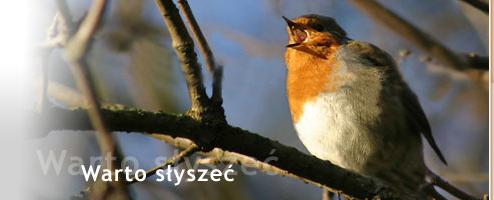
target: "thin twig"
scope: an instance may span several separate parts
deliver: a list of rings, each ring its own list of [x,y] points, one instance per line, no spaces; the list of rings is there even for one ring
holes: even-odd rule
[[[236,164],[256,169],[262,172],[298,179],[302,180],[305,182],[309,182],[319,187],[328,189],[331,191],[335,191],[331,189],[326,187],[322,184],[303,178],[287,171],[274,166],[268,163],[262,162],[254,158],[237,153],[233,152],[226,151],[216,148],[208,152],[201,152],[201,155],[208,157],[208,161],[200,164],[217,164],[221,163]],[[149,135],[157,139],[167,143],[181,149],[186,149],[192,146],[197,146],[194,142],[188,139],[179,137],[170,137],[170,136],[158,133],[154,133]]]
[[[213,102],[214,102],[216,106],[221,106],[223,100],[222,97],[222,89],[223,71],[223,66],[219,65],[217,65],[213,73],[213,83],[212,96],[211,98]]]
[[[47,105],[48,99],[47,93],[48,89],[49,73],[49,57],[51,53],[54,48],[64,46],[71,34],[69,30],[71,25],[68,21],[71,21],[71,17],[70,12],[66,3],[64,0],[57,0],[58,11],[56,13],[51,24],[48,28],[47,34],[45,39],[40,46],[41,53],[42,59],[42,85],[39,102],[39,110],[41,113]]]
[[[115,143],[111,135],[108,131],[101,115],[100,104],[97,98],[94,83],[90,74],[89,67],[85,59],[87,53],[91,44],[91,40],[101,22],[105,10],[107,5],[107,0],[96,0],[89,11],[88,15],[79,29],[69,41],[66,48],[68,58],[70,62],[73,75],[79,89],[87,100],[89,106],[88,110],[91,117],[91,121],[96,130],[97,139],[102,152],[102,155],[112,157],[115,146]],[[113,169],[114,167],[112,163],[106,163],[110,165],[104,167],[108,169]]]
[[[73,33],[75,26],[74,28],[74,24],[73,17],[69,8],[66,1],[64,0],[56,0],[56,3],[58,10],[70,33],[71,34]]]
[[[211,98],[213,102],[218,102],[221,106],[222,99],[221,90],[223,67],[216,64],[215,58],[206,39],[206,38],[201,30],[199,25],[192,12],[187,0],[178,0],[179,9],[184,13],[185,19],[195,38],[198,43],[199,50],[200,50],[206,62],[207,69],[213,76],[213,89]]]
[[[49,72],[48,74],[49,68],[48,66],[49,62],[49,57],[54,47],[59,42],[53,42],[58,38],[58,34],[57,27],[60,22],[59,17],[58,11],[54,16],[53,21],[49,27],[44,41],[41,46],[41,56],[42,80],[41,85],[42,83],[39,100],[38,107],[39,112],[43,112],[43,111],[47,105],[48,97],[48,90]]]
[[[470,66],[458,55],[436,40],[431,36],[416,27],[390,10],[374,0],[368,0],[364,1],[358,0],[350,0],[355,6],[378,22],[381,23],[419,48],[428,53],[444,66],[457,70],[464,70],[473,68],[479,70],[479,66],[474,67]],[[484,66],[483,69],[487,69]]]
[[[483,2],[479,0],[460,0],[463,1],[465,3],[470,5],[478,9],[484,13],[488,15],[489,15],[489,3],[487,2]]]
[[[460,199],[467,200],[477,200],[481,198],[477,198],[463,191],[452,185],[443,179],[438,175],[429,170],[428,173],[428,175],[431,179],[431,184],[435,185],[443,189],[452,195]]]
[[[146,177],[149,177],[155,174],[159,169],[163,169],[170,165],[172,166],[177,165],[184,161],[184,158],[189,156],[198,151],[199,149],[197,145],[193,144],[192,144],[186,148],[163,163],[150,169],[146,172]],[[127,184],[131,184],[137,182],[138,178],[137,177],[131,181],[127,182]],[[141,178],[143,177],[138,177]]]
[[[216,148],[208,152],[201,152],[201,155],[206,156],[207,158],[199,161],[200,164],[234,164],[241,165],[246,167],[253,168],[265,173],[271,174],[275,174],[279,176],[287,177],[301,180],[307,183],[310,183],[319,187],[327,191],[334,192],[339,192],[322,184],[299,176],[295,174],[279,168],[267,163],[257,160],[254,158],[237,153],[233,152],[225,151],[219,148]],[[151,137],[155,138],[162,141],[181,149],[186,149],[191,146],[196,144],[189,139],[177,137],[174,138],[167,135],[160,134],[156,133],[157,134],[151,134]]]
[[[117,168],[116,163],[117,161],[112,158],[121,156],[116,153],[116,143],[107,128],[105,124],[101,113],[100,104],[97,98],[94,82],[90,74],[89,67],[86,60],[87,53],[92,43],[92,40],[102,21],[108,2],[105,0],[95,0],[92,5],[87,15],[82,22],[78,29],[69,40],[66,46],[66,55],[68,59],[72,73],[78,88],[87,100],[88,104],[88,111],[91,123],[95,130],[96,138],[103,157],[106,162],[103,162],[103,168],[112,171]],[[97,182],[95,187],[101,187],[97,191],[91,193],[92,198],[101,199],[109,197],[109,195],[117,197],[121,199],[130,199],[124,186],[117,182],[111,182],[112,189],[105,183]],[[65,4],[62,8],[68,5]],[[66,21],[71,20],[66,18]]]
[[[197,61],[197,57],[194,51],[194,44],[192,39],[188,33],[184,23],[181,18],[175,5],[172,0],[155,0],[158,6],[162,15],[171,37],[173,46],[181,64],[186,80],[191,101],[191,109],[189,114],[201,120],[202,115],[210,104],[210,100],[207,95],[203,83],[200,64]]]
[[[216,64],[214,56],[205,37],[200,28],[198,23],[195,18],[192,12],[187,0],[178,0],[179,9],[184,13],[185,19],[197,41],[199,49],[204,56],[206,63],[207,69],[211,72],[209,73],[214,73],[215,67],[216,69]]]

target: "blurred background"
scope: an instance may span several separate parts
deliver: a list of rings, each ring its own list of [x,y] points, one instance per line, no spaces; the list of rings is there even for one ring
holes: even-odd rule
[[[455,72],[435,63],[429,56],[382,25],[377,23],[347,1],[337,0],[249,0],[242,1],[220,0],[190,0],[189,3],[219,63],[224,66],[223,97],[226,116],[229,123],[307,152],[297,137],[292,125],[286,97],[284,53],[287,37],[282,16],[293,18],[302,14],[314,13],[333,17],[347,32],[350,38],[370,42],[389,52],[398,62],[404,78],[417,94],[432,126],[434,137],[450,165],[442,165],[427,144],[424,151],[427,166],[454,184],[478,196],[488,191],[489,141],[488,73],[472,72]],[[112,2],[104,23],[89,54],[89,63],[97,84],[98,94],[104,103],[120,104],[152,111],[160,110],[177,113],[186,111],[189,105],[186,86],[161,16],[153,0],[121,0]],[[456,52],[488,55],[489,30],[487,15],[457,0],[431,0],[418,2],[414,0],[380,0],[381,3]],[[149,181],[133,184],[131,188],[132,195],[137,199],[320,199],[322,189],[298,180],[276,176],[270,176],[259,172],[253,176],[238,175],[235,182],[186,183],[176,187],[171,184]],[[41,139],[29,140],[28,158],[32,161],[32,182],[25,191],[29,199],[67,199],[77,195],[86,184],[82,176],[72,176],[67,173],[68,160],[64,162],[61,175],[43,175],[37,152],[48,154],[51,150],[58,155],[65,149],[68,156],[75,155],[85,158],[100,155],[92,133],[70,131],[56,131]],[[32,75],[34,92],[40,92],[42,63],[48,65],[50,81],[49,98],[50,104],[65,107],[72,107],[82,104],[64,56],[63,49],[54,49],[49,54],[42,52],[37,55]],[[116,134],[124,154],[138,159],[140,168],[147,169],[153,167],[155,157],[170,155],[175,151],[163,142],[137,134]],[[42,43],[57,11],[53,0],[33,1],[36,10],[33,21],[32,44]],[[75,20],[79,20],[87,10],[91,1],[66,0]],[[211,85],[211,77],[204,72],[207,87]]]

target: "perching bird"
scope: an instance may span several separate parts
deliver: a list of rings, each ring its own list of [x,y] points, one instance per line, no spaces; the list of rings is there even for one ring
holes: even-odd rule
[[[364,42],[349,39],[345,31],[330,17],[311,14],[298,17],[292,20],[287,19],[289,39],[285,57],[288,71],[287,84],[287,93],[293,122],[299,137],[310,153],[321,159],[327,160],[341,167],[384,182],[404,192],[411,193],[418,193],[426,183],[427,168],[423,158],[422,134],[442,161],[446,162],[432,136],[430,126],[416,96],[402,79],[391,56],[374,45]]]

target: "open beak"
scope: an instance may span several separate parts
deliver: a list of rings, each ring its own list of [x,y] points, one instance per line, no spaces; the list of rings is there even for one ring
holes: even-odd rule
[[[294,28],[298,28],[299,26],[298,24],[292,21],[284,16],[281,17],[285,20],[287,24],[290,29],[290,30]]]
[[[294,43],[286,45],[288,48],[296,47],[302,44],[302,43],[305,39],[307,36],[306,32],[305,32],[303,27],[299,24],[295,22],[292,21],[284,16],[281,17],[286,21],[286,22],[290,32],[292,38],[294,38]]]

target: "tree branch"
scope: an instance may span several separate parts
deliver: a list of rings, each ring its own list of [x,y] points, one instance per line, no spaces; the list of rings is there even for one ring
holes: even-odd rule
[[[102,109],[102,113],[110,131],[137,132],[150,133],[154,137],[161,134],[173,137],[187,138],[195,143],[202,151],[208,151],[214,148],[218,148],[260,160],[264,160],[271,156],[275,156],[279,160],[268,164],[302,178],[305,182],[317,183],[357,198],[370,198],[378,196],[382,199],[413,199],[398,192],[373,180],[343,169],[328,162],[300,152],[294,148],[283,145],[277,142],[245,130],[227,125],[217,126],[211,126],[202,123],[186,115],[173,115],[159,112],[155,113],[129,109],[122,110],[114,108]],[[48,113],[39,117],[37,121],[44,125],[44,130],[91,130],[92,128],[85,110],[66,110],[54,108]],[[274,154],[269,153],[275,150]]]
[[[460,0],[463,2],[470,5],[475,8],[476,8],[486,14],[489,15],[489,3],[487,2],[483,2],[479,0]]]
[[[183,12],[187,23],[192,31],[198,43],[199,49],[204,56],[206,63],[207,69],[212,73],[213,73],[216,67],[216,63],[214,57],[214,56],[208,44],[206,39],[201,30],[192,12],[187,0],[178,0],[179,9]]]
[[[87,17],[79,29],[69,41],[66,48],[66,51],[73,75],[79,89],[87,100],[89,104],[89,111],[91,122],[97,131],[96,134],[98,142],[102,152],[102,155],[112,157],[115,146],[115,142],[106,128],[101,115],[100,104],[96,96],[94,81],[93,81],[89,71],[89,67],[86,62],[85,58],[91,44],[91,40],[99,25],[107,4],[106,0],[97,0],[91,8]],[[104,166],[109,169],[113,169],[114,165],[108,162],[109,166]]]
[[[194,51],[194,44],[192,39],[188,33],[175,5],[172,0],[156,0],[156,1],[172,39],[172,46],[173,46],[181,64],[183,73],[184,73],[188,88],[189,94],[191,101],[191,107],[189,114],[197,119],[201,119],[203,114],[210,105],[210,100],[207,95],[204,87],[201,72],[201,67],[197,61],[197,57]]]
[[[364,1],[358,0],[350,0],[355,6],[375,20],[381,23],[396,33],[416,46],[429,54],[445,67],[460,71],[470,69],[488,69],[489,65],[480,66],[474,65],[464,60],[464,58],[458,55],[436,40],[431,36],[416,27],[390,10],[374,0],[368,0]]]
[[[199,26],[199,25],[192,12],[187,0],[178,0],[178,4],[180,9],[184,14],[186,20],[189,27],[192,31],[198,43],[199,49],[203,55],[209,72],[213,75],[213,89],[211,98],[213,102],[217,102],[221,105],[222,101],[221,90],[221,84],[223,69],[222,67],[217,65],[215,58],[205,37]]]
[[[82,92],[88,103],[89,120],[96,131],[96,138],[103,157],[106,162],[103,162],[103,168],[113,171],[117,167],[115,163],[117,162],[111,158],[120,156],[115,154],[116,148],[116,143],[105,124],[101,113],[100,104],[97,98],[94,82],[90,74],[89,67],[86,60],[87,53],[92,43],[92,39],[99,27],[108,4],[106,0],[95,0],[92,5],[87,15],[82,22],[77,31],[69,39],[65,48],[67,58],[74,78],[78,88]],[[113,182],[109,185],[105,183],[98,181],[94,186],[99,188],[90,193],[92,199],[114,198],[123,199],[130,199],[125,186],[118,182]],[[70,26],[71,20],[67,11],[68,7],[64,0],[59,0],[58,2],[62,15],[68,26]]]

